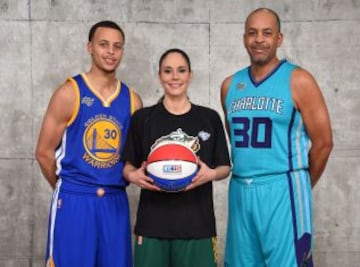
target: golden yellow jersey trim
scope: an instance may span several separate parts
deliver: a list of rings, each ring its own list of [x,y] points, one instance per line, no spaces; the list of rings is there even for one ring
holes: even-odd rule
[[[134,95],[134,91],[133,88],[129,88],[130,94],[130,111],[132,115],[135,111],[135,105],[134,101],[135,103],[134,97],[135,99]]]
[[[115,91],[108,99],[104,99],[102,95],[97,92],[92,86],[87,78],[86,74],[85,73],[81,73],[81,75],[85,82],[87,86],[99,99],[102,103],[104,107],[109,107],[114,99],[120,94],[121,88],[121,83],[118,79]]]
[[[69,126],[73,123],[77,116],[80,108],[80,90],[76,82],[73,78],[69,78],[68,80],[72,83],[74,89],[75,95],[75,106],[72,114],[69,121],[68,120],[67,126]]]
[[[55,264],[51,255],[48,259],[46,267],[55,267]]]

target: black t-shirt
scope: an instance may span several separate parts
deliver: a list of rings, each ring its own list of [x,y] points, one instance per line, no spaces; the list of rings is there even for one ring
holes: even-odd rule
[[[224,130],[220,117],[216,111],[208,108],[192,104],[190,111],[181,115],[175,115],[168,112],[161,102],[160,103],[153,106],[138,110],[132,117],[123,153],[121,158],[140,168],[142,162],[146,160],[151,148],[159,139],[174,138],[188,142],[196,141],[198,150],[196,153],[211,169],[221,165],[230,165],[229,155]],[[210,182],[190,191],[173,193],[161,192],[156,192],[148,190],[141,190],[135,229],[135,234],[149,237],[186,239],[187,238],[202,238],[216,236],[215,218],[213,208],[213,196],[212,183]]]

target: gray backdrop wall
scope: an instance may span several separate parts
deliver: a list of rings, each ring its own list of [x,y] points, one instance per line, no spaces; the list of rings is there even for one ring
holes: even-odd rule
[[[305,0],[301,1],[191,0],[76,0],[0,0],[0,87],[2,94],[0,101],[1,116],[0,124],[0,266],[43,266],[46,235],[47,218],[51,192],[34,159],[34,150],[42,118],[52,92],[68,76],[88,70],[90,61],[85,48],[89,27],[98,20],[109,19],[116,21],[124,28],[126,35],[126,51],[117,76],[136,89],[147,105],[154,103],[161,95],[161,88],[157,79],[157,61],[162,52],[171,47],[178,47],[188,51],[192,60],[195,77],[190,89],[190,96],[193,102],[212,107],[220,111],[219,88],[223,79],[248,63],[247,55],[242,45],[243,24],[247,14],[256,7],[265,6],[275,9],[281,17],[285,41],[278,56],[288,58],[312,72],[321,87],[330,111],[334,136],[335,147],[323,177],[313,191],[314,205],[315,245],[314,257],[317,266],[360,266],[360,214],[358,205],[360,201],[360,142],[359,137],[360,75],[360,0]],[[224,240],[227,217],[227,180],[215,184],[215,195],[220,263],[223,259]],[[138,190],[130,185],[129,194],[133,220],[138,198]]]

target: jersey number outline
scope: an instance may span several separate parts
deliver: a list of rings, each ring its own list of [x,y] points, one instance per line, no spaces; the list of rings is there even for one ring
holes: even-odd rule
[[[111,139],[109,138],[113,139],[116,139],[117,135],[117,134],[116,130],[112,129],[114,130],[109,129],[105,129],[104,131],[105,133],[104,138],[107,139]]]
[[[272,123],[271,119],[267,117],[256,117],[252,118],[252,124],[249,117],[233,117],[231,122],[235,125],[242,125],[242,128],[234,128],[234,132],[233,130],[234,137],[242,137],[242,140],[235,140],[235,147],[244,148],[248,148],[250,144],[251,148],[271,148]],[[260,127],[263,126],[264,130],[263,132],[264,134],[263,138],[259,138]],[[250,130],[251,135],[249,135],[250,126],[251,124],[251,132]]]

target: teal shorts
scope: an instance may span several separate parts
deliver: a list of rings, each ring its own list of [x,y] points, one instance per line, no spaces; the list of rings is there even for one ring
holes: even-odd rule
[[[225,267],[243,267],[252,266],[263,267],[313,266],[312,259],[312,203],[310,179],[308,171],[298,171],[290,173],[247,179],[232,177],[229,188],[229,199],[228,224],[225,254]]]
[[[216,238],[192,239],[166,239],[150,238],[141,236],[137,236],[135,246],[134,267],[148,267],[152,266],[161,267],[216,267],[217,265]]]

